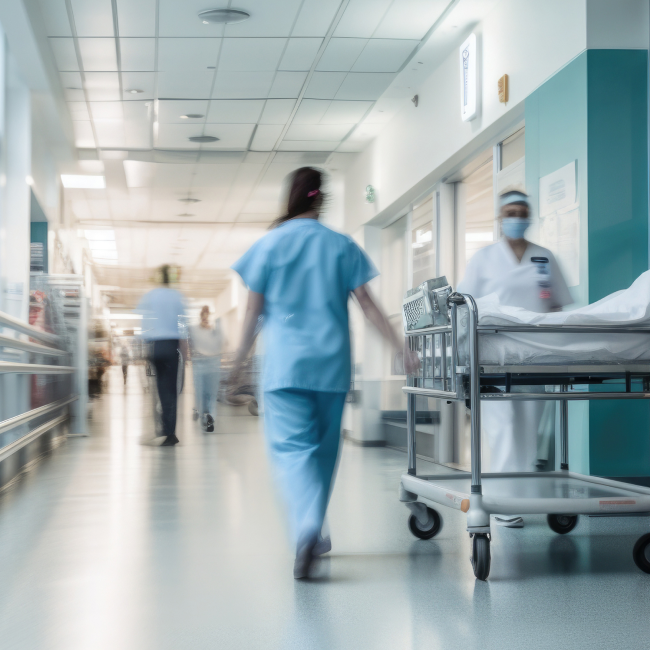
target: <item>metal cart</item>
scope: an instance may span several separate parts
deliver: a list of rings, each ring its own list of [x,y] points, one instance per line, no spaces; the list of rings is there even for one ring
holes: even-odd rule
[[[578,515],[613,515],[650,513],[650,489],[607,479],[583,475],[569,471],[568,440],[568,400],[615,399],[650,399],[650,363],[544,365],[488,366],[479,363],[479,338],[505,332],[551,332],[576,335],[650,333],[650,328],[528,325],[480,326],[476,301],[469,295],[454,293],[444,278],[425,283],[407,295],[403,304],[404,329],[411,350],[416,350],[421,360],[421,367],[417,374],[409,376],[404,391],[407,395],[407,435],[408,469],[401,477],[400,498],[410,509],[409,527],[414,536],[429,540],[439,532],[442,520],[434,507],[438,504],[467,513],[467,527],[472,545],[472,564],[476,578],[486,581],[490,570],[490,514],[546,514],[549,525],[555,533],[566,534],[576,526]],[[492,474],[481,474],[481,417],[479,400],[560,400],[560,471]],[[426,476],[416,475],[416,399],[417,395],[445,400],[464,402],[471,413],[471,472]],[[650,573],[650,536],[650,532],[639,539],[633,549],[634,561],[643,572]],[[535,392],[516,392],[522,385]],[[590,390],[575,391],[574,386],[585,386]]]

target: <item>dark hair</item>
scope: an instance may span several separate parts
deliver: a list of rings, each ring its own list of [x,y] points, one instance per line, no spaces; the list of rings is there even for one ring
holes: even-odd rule
[[[170,266],[166,264],[162,265],[160,269],[161,277],[162,284],[167,285],[171,284],[170,283]]]
[[[323,181],[323,173],[316,169],[311,167],[301,167],[290,175],[290,186],[288,194],[287,206],[287,210],[285,215],[278,217],[271,225],[272,229],[295,217],[310,211],[319,211],[323,203],[325,197],[321,190],[321,185]]]

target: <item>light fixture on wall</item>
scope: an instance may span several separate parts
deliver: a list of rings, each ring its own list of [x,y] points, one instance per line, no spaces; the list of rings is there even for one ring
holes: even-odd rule
[[[219,138],[214,136],[203,135],[201,136],[193,136],[188,138],[189,141],[196,143],[212,143],[220,140]]]
[[[212,9],[199,12],[198,15],[199,19],[205,24],[233,24],[245,21],[250,18],[250,14],[246,11],[233,9]]]

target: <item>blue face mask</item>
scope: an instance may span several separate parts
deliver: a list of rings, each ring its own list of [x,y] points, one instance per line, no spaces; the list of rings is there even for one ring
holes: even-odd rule
[[[523,238],[525,232],[530,224],[529,218],[512,217],[502,218],[501,228],[503,235],[510,239],[519,239]]]

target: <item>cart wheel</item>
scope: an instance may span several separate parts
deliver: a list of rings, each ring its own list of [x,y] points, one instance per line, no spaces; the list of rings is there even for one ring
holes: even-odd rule
[[[487,534],[479,533],[481,534],[474,534],[472,538],[472,563],[474,574],[476,578],[483,581],[487,580],[490,570],[491,559],[490,548],[490,540]]]
[[[639,538],[636,543],[633,550],[633,557],[637,567],[646,573],[650,573],[650,533],[648,533]]]
[[[549,514],[547,517],[547,521],[550,528],[555,532],[559,534],[565,534],[571,531],[576,526],[578,519],[578,515],[559,515]]]
[[[432,521],[427,528],[422,528],[415,515],[411,515],[408,521],[409,529],[414,536],[420,539],[427,540],[432,538],[441,530],[441,518],[437,511],[427,507],[427,512]]]

